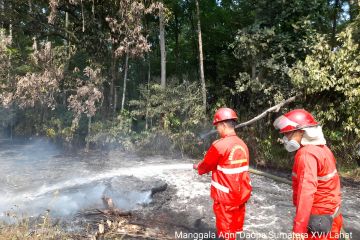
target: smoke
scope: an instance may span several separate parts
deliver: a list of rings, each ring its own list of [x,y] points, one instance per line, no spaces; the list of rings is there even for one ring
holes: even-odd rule
[[[172,170],[191,169],[191,164],[174,164],[164,165],[162,161],[149,160],[150,164],[134,156],[112,153],[103,158],[102,155],[84,156],[75,156],[71,157],[62,155],[60,150],[48,141],[39,139],[27,144],[10,145],[0,150],[0,187],[1,191],[0,200],[0,217],[5,217],[6,210],[31,216],[36,216],[47,211],[54,216],[70,216],[89,208],[104,208],[102,197],[106,196],[112,198],[116,207],[125,210],[135,209],[151,201],[151,190],[156,184],[156,178],[160,175]]]
[[[8,108],[4,108],[0,106],[0,145],[3,140],[7,140],[11,137],[12,137],[12,128],[15,118],[15,111],[12,109]]]
[[[52,216],[60,217],[67,216],[72,216],[86,209],[103,209],[104,207],[102,199],[105,196],[112,198],[116,207],[123,210],[131,210],[136,208],[142,204],[150,203],[150,191],[137,191],[135,190],[127,192],[120,189],[116,190],[112,187],[105,181],[99,181],[82,185],[78,185],[71,188],[65,188],[39,195],[38,192],[34,198],[27,198],[25,193],[18,196],[16,196],[9,194],[0,198],[0,209],[2,213],[0,216],[4,218],[6,210],[20,214],[24,214],[30,216],[36,216],[48,210]],[[127,182],[123,182],[124,185],[128,184]]]

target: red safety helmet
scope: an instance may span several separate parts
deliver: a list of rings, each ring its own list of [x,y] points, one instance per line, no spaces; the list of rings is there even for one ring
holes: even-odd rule
[[[284,133],[293,131],[308,127],[317,126],[318,124],[314,118],[310,113],[303,109],[295,109],[277,118],[274,122],[274,126],[275,128],[280,130],[280,133]]]
[[[234,120],[238,119],[237,115],[234,110],[233,110],[229,108],[221,108],[217,110],[214,116],[213,125],[215,125],[220,122],[222,121],[229,120]]]

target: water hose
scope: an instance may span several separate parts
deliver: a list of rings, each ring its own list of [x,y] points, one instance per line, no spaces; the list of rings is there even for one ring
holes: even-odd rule
[[[250,174],[251,173],[262,176],[272,179],[279,182],[287,184],[292,185],[292,181],[289,180],[285,178],[276,176],[272,174],[268,173],[258,170],[251,168],[249,170]]]

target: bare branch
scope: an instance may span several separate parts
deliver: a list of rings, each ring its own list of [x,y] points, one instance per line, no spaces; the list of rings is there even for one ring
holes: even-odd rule
[[[297,95],[285,100],[278,104],[274,106],[269,108],[257,116],[248,121],[241,123],[235,126],[235,129],[249,125],[261,119],[271,112],[277,112],[281,109],[280,108],[289,103],[294,101],[295,99],[301,95],[302,94],[299,94]],[[207,133],[201,135],[200,138],[203,139],[204,139],[209,136],[216,133],[218,131],[214,130],[212,130]]]

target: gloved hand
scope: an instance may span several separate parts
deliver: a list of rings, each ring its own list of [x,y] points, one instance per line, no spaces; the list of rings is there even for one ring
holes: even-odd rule
[[[196,170],[198,169],[198,164],[196,163],[194,164],[193,165],[193,169]]]

